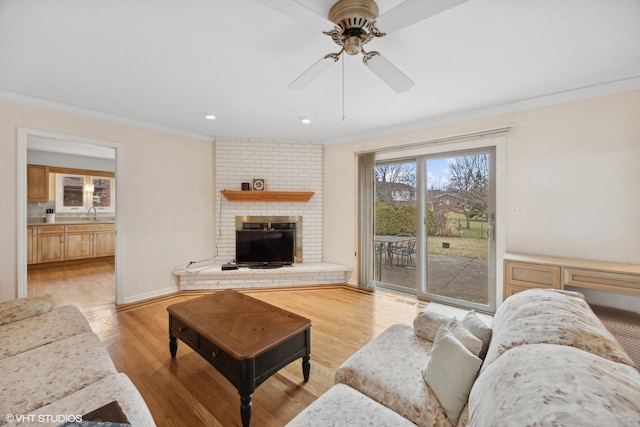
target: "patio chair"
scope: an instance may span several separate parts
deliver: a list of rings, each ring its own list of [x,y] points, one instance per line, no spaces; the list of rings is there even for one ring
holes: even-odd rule
[[[411,234],[399,234],[396,236],[403,237],[407,237],[411,239],[409,240],[395,244],[392,251],[392,255],[397,257],[396,265],[400,266],[404,266],[406,268],[415,268],[415,261],[413,255],[415,252],[415,245],[416,241]]]

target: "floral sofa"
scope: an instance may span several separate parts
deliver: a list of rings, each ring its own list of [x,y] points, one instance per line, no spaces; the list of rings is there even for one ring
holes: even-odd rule
[[[415,319],[413,328],[407,325],[393,325],[353,355],[339,367],[335,376],[336,384],[290,422],[288,427],[315,426],[389,426],[412,425],[434,427],[493,426],[640,426],[640,374],[627,354],[590,308],[580,293],[566,291],[533,289],[513,295],[499,307],[489,329],[471,310],[461,321],[428,311],[429,307]]]
[[[0,425],[23,425],[56,426],[74,422],[91,420],[112,421],[143,427],[156,425],[141,395],[126,375],[117,372],[107,350],[76,306],[53,307],[48,297],[33,297],[0,303]],[[117,419],[104,419],[111,416]]]

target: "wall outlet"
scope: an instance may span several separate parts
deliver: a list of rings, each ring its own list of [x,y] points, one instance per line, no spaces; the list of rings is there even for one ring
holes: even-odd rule
[[[523,215],[525,211],[526,210],[522,207],[518,207],[520,206],[516,207],[512,207],[511,210],[511,214],[514,215]]]

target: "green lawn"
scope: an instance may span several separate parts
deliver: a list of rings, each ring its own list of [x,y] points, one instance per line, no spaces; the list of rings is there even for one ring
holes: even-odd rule
[[[488,259],[488,243],[487,239],[483,239],[459,237],[446,237],[428,236],[428,254],[434,254],[481,259],[484,260]],[[443,242],[449,243],[450,248],[446,249],[441,246]]]

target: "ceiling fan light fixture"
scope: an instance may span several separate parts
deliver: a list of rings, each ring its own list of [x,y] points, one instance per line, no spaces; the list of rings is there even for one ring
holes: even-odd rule
[[[344,39],[344,50],[347,54],[354,55],[360,53],[362,45],[362,39],[357,36],[352,36]]]

